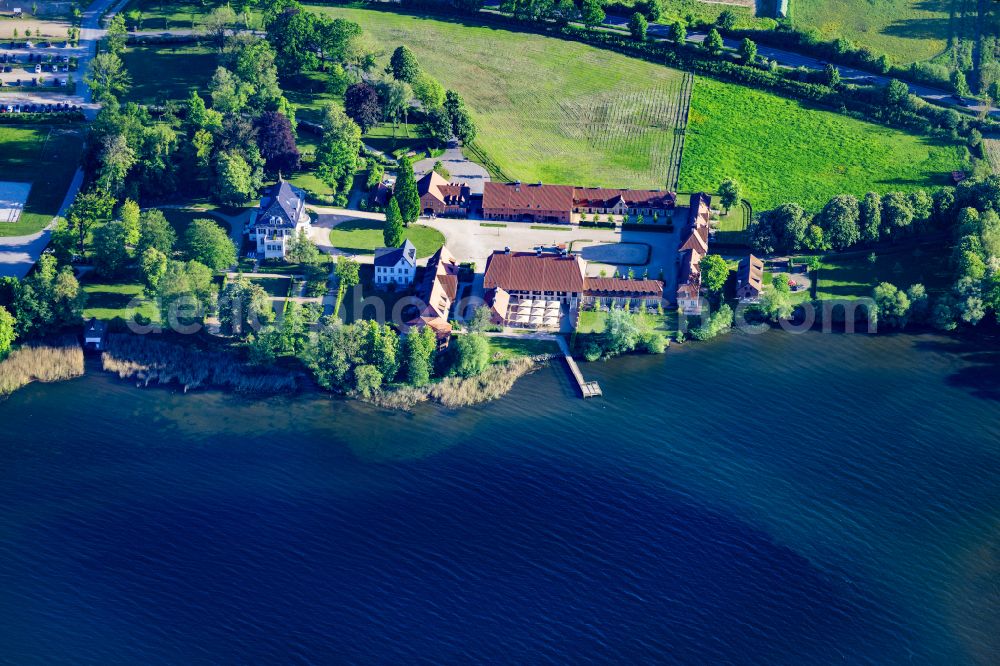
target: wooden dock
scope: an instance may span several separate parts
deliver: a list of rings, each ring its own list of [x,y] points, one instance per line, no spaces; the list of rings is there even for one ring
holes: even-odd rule
[[[564,358],[583,398],[599,397],[603,395],[598,382],[594,381],[587,382],[583,376],[564,339],[559,336],[559,345],[564,354]]]

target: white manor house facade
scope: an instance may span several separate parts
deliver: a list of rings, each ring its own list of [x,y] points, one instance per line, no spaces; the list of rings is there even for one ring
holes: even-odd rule
[[[310,226],[310,218],[305,209],[305,195],[304,191],[291,185],[286,181],[282,180],[265,190],[258,209],[253,212],[248,226],[249,240],[256,245],[256,257],[264,259],[285,259],[292,241],[302,231],[308,233]]]

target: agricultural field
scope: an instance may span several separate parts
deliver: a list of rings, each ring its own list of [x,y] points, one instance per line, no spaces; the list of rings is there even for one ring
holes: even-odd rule
[[[818,210],[833,196],[844,193],[859,195],[872,190],[882,193],[948,185],[951,171],[961,166],[964,148],[935,139],[906,133],[831,112],[807,108],[800,103],[757,90],[698,77],[693,92],[680,181],[680,191],[714,191],[725,178],[733,177],[742,184],[744,197],[759,211],[787,202],[797,202],[811,210]]]
[[[381,44],[386,57],[401,43],[412,49],[423,67],[446,87],[460,92],[472,111],[479,128],[477,144],[506,176],[524,181],[596,186],[666,187],[675,161],[675,128],[682,123],[684,74],[671,69],[580,44],[537,35],[369,10],[339,7],[316,7],[315,11],[356,21]]]
[[[945,50],[950,38],[954,36],[967,37],[973,34],[977,0],[955,0],[951,2],[916,0],[791,0],[791,16],[797,29],[815,28],[825,40],[843,36],[860,46],[867,46],[890,57],[893,61],[903,64],[931,59]]]
[[[203,97],[207,95],[207,86],[217,67],[217,55],[213,49],[193,44],[163,44],[146,46],[130,46],[124,54],[123,59],[132,79],[132,87],[127,96],[127,100],[147,104],[158,104],[170,99],[179,100],[188,98],[193,90],[197,90]]]
[[[330,230],[330,244],[339,250],[352,254],[374,254],[376,248],[384,247],[383,232],[383,224],[380,220],[359,219],[342,222]],[[416,246],[418,258],[428,257],[438,250],[444,243],[444,236],[437,230],[420,224],[413,224],[406,228],[404,236]]]
[[[994,174],[1000,174],[1000,138],[994,137],[985,137],[983,138],[987,158]]]
[[[16,236],[34,233],[45,227],[59,211],[78,166],[82,152],[84,133],[82,128],[71,125],[30,125],[26,126],[0,126],[0,175],[0,180],[7,179],[33,183],[27,201],[18,222],[0,224],[0,236]]]

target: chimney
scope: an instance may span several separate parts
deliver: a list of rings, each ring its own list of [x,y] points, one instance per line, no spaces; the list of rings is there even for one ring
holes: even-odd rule
[[[541,246],[537,246],[539,247],[536,247],[536,256],[541,257],[543,252]]]
[[[520,180],[516,180],[514,183],[515,189],[516,192],[520,192],[521,182]]]
[[[511,254],[511,250],[509,246],[506,246],[504,249],[504,253],[505,255],[509,255]]]

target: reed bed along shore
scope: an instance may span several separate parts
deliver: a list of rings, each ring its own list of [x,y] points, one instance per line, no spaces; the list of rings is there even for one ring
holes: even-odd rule
[[[448,377],[439,382],[423,387],[403,386],[379,393],[367,401],[384,408],[406,410],[422,402],[433,401],[449,408],[459,408],[491,401],[500,398],[510,391],[518,379],[547,363],[550,357],[546,356],[518,358],[490,366],[480,375],[470,378]]]
[[[248,393],[277,393],[297,390],[299,374],[290,372],[268,373],[259,371],[241,362],[232,352],[208,351],[142,336],[127,334],[109,335],[106,349],[102,355],[103,370],[116,374],[122,379],[133,379],[140,385],[177,383],[186,391],[199,388],[225,388]]]
[[[76,338],[67,338],[66,340],[54,343],[25,346],[14,351],[0,363],[0,396],[6,396],[34,381],[45,382],[63,381],[84,375],[84,355]]]

